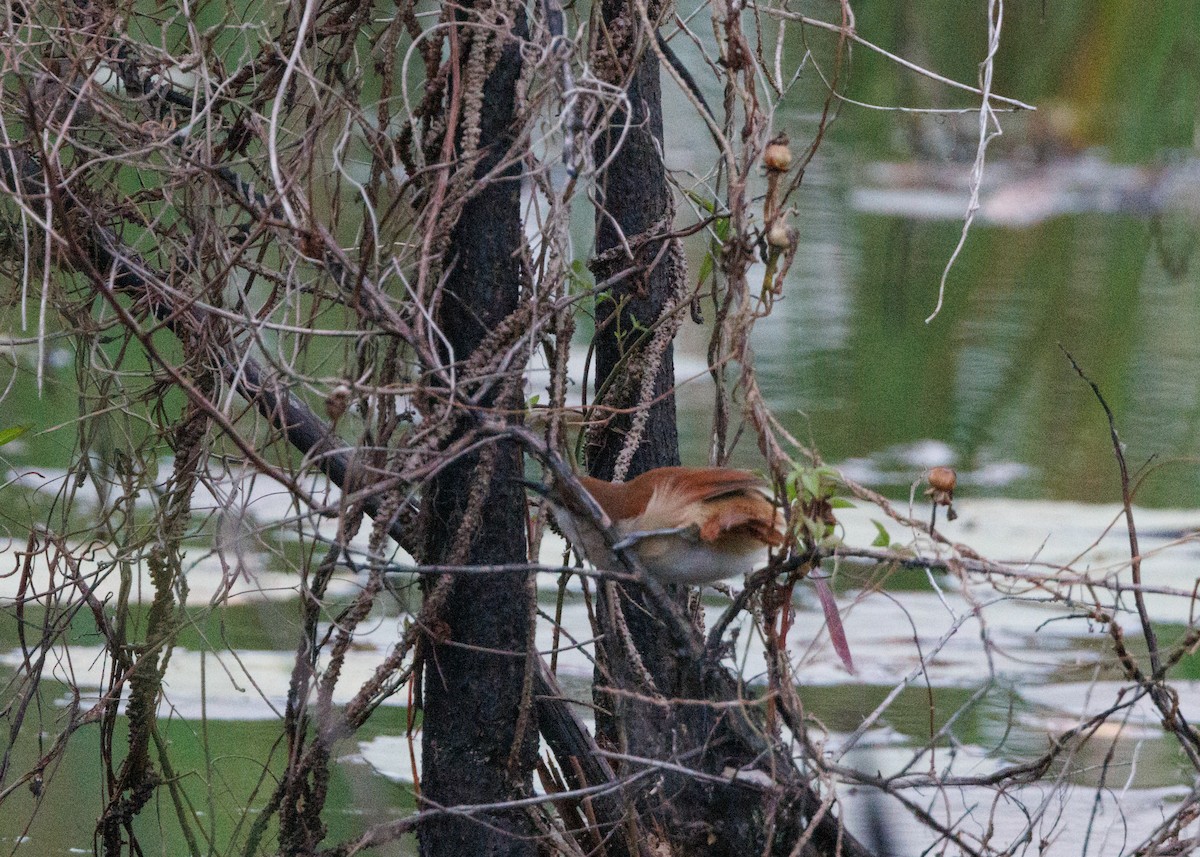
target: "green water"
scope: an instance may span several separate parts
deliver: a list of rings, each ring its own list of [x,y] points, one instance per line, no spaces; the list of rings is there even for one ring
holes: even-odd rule
[[[964,477],[959,503],[982,497],[1113,502],[1120,494],[1106,421],[1091,391],[1073,372],[1059,345],[1072,353],[1112,406],[1131,467],[1155,464],[1137,490],[1142,506],[1200,508],[1200,273],[1195,260],[1200,184],[1166,195],[1161,182],[1196,157],[1200,10],[1194,0],[1146,6],[1129,0],[1008,3],[994,89],[1044,108],[1040,115],[1002,117],[1006,133],[989,148],[988,163],[1027,199],[1074,194],[1085,201],[1030,222],[980,217],[949,277],[944,308],[931,324],[939,277],[960,235],[961,215],[938,214],[940,204],[965,213],[967,189],[952,182],[974,155],[974,116],[929,118],[844,105],[796,198],[800,250],[781,304],[755,331],[754,345],[766,394],[786,427],[836,463],[851,462],[873,487],[902,498],[929,455],[957,466]],[[163,723],[179,785],[205,855],[239,846],[282,766],[277,720],[198,720],[176,715]],[[84,726],[46,777],[43,798],[18,789],[0,812],[0,852],[55,855],[88,851],[103,798],[97,731]],[[52,341],[45,387],[35,389],[33,349],[16,350],[14,381],[0,402],[0,427],[28,422],[31,434],[0,451],[14,470],[63,469],[73,461],[80,398],[71,339]],[[854,5],[861,36],[959,80],[974,81],[985,44],[982,5],[945,0],[921,3],[863,2]],[[296,644],[298,606],[286,601],[212,609],[197,605],[179,644],[193,651],[261,650],[288,653]],[[412,810],[411,786],[387,779],[358,759],[335,764],[327,818],[330,844]],[[1015,714],[1048,716],[1001,682],[956,721],[956,739],[1010,762],[1042,751],[1046,736],[1033,727],[1007,728]],[[847,95],[878,105],[970,106],[971,99],[908,73],[856,46]],[[882,720],[908,746],[917,746],[972,697],[973,688],[911,685]],[[832,731],[850,733],[889,691],[882,682],[803,688],[806,709]],[[26,770],[61,727],[65,686],[47,684],[14,749],[12,771]],[[667,97],[668,165],[708,164],[707,135],[680,98]],[[0,529],[22,545],[32,525],[59,521],[52,497],[14,489],[0,492]],[[706,377],[681,390],[680,415],[685,462],[705,461],[712,396]],[[168,792],[162,789],[134,824],[147,853],[186,854]],[[808,71],[778,107],[775,125],[806,146],[823,88]],[[1149,739],[1137,785],[1161,786],[1188,781],[1171,742]],[[862,192],[895,189],[877,176],[879,163],[903,166],[919,195],[894,211],[881,210]],[[1100,634],[1063,644],[1083,662],[1032,681],[1083,682],[1108,641]],[[1126,167],[1141,167],[1144,193],[1110,206],[1088,206],[1122,178]],[[357,740],[404,733],[404,709],[381,708]],[[680,338],[680,360],[702,361],[708,330],[689,326]],[[21,644],[15,609],[6,604],[0,617],[0,649],[11,652]],[[80,646],[97,645],[89,616],[61,616]],[[116,439],[141,430],[117,406],[102,430]],[[923,576],[895,581],[896,599],[930,594]],[[295,547],[260,555],[280,571],[303,561]],[[829,61],[832,36],[809,31],[815,62]],[[805,46],[792,26],[786,60],[797,63]],[[22,617],[31,634],[42,626],[45,614],[34,609]],[[694,272],[705,247],[698,239],[687,246]],[[1180,678],[1200,675],[1194,657],[1177,667]],[[815,17],[833,14],[834,4],[806,4]],[[411,854],[410,839],[375,853]],[[742,441],[739,461],[754,462],[753,442]],[[11,687],[12,665],[0,668],[0,686]],[[335,755],[353,756],[357,742],[348,740]],[[680,55],[694,63],[696,54],[680,43]],[[75,662],[77,675],[99,667]],[[1162,625],[1170,639],[1182,626]]]
[[[274,722],[169,719],[160,722],[181,798],[202,853],[229,853],[230,843],[240,847],[286,763],[286,745],[280,742],[280,723]],[[28,789],[17,790],[5,803],[4,821],[0,823],[0,847],[7,853],[53,855],[90,852],[95,826],[103,807],[98,790],[104,780],[99,733],[93,725],[76,732],[61,759],[44,773],[44,789],[39,799]],[[328,810],[324,816],[331,843],[349,839],[371,826],[409,814],[416,808],[410,787],[384,779],[362,761],[344,759],[332,767]],[[169,790],[163,786],[132,824],[145,854],[189,854]],[[383,708],[356,738],[335,745],[335,759],[355,753],[358,741],[367,741],[379,734],[404,734],[404,711]],[[18,743],[12,762],[17,771],[27,770],[36,761],[35,749],[25,742]],[[398,841],[375,852],[388,855],[415,854],[412,842]],[[126,738],[119,723],[113,749],[118,759],[123,758]],[[9,671],[0,671],[0,680],[8,680]],[[48,719],[62,712],[45,711]]]

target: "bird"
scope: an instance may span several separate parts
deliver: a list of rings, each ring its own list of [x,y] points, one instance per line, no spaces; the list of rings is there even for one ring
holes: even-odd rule
[[[587,560],[604,571],[621,568],[614,553],[628,549],[646,572],[665,584],[705,584],[753,571],[769,550],[786,543],[784,517],[770,497],[768,484],[753,472],[729,468],[675,466],[652,469],[625,483],[614,483],[588,476],[578,476],[579,482],[611,522],[617,538],[614,543],[595,525],[595,512],[557,483],[548,489],[537,483],[525,483],[546,498],[564,535]]]

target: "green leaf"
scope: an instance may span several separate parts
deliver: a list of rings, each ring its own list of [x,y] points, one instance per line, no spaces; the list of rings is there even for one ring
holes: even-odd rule
[[[815,498],[820,496],[820,480],[817,474],[812,471],[806,471],[800,474],[801,484],[809,498]]]
[[[730,218],[726,217],[716,218],[713,225],[714,227],[714,232],[720,242],[723,244],[728,240],[730,233]]]
[[[836,509],[856,508],[852,502],[842,497],[832,497],[829,502],[831,508]]]
[[[832,527],[819,542],[819,547],[826,550],[834,550],[842,545],[842,538],[832,531]]]
[[[710,214],[714,213],[716,209],[716,204],[715,200],[710,200],[691,190],[684,189],[684,193],[688,198],[703,209]]]
[[[31,426],[27,424],[11,427],[7,429],[0,430],[0,447],[14,440],[29,431]]]
[[[571,291],[578,292],[590,290],[595,284],[594,276],[583,259],[574,259],[570,265],[567,274]]]
[[[700,264],[698,272],[698,285],[702,286],[707,280],[713,270],[714,264],[714,255],[710,252],[705,254]]]
[[[876,528],[878,533],[872,544],[873,547],[880,547],[887,548],[890,544],[890,537],[884,525],[876,520],[872,519],[872,522]]]

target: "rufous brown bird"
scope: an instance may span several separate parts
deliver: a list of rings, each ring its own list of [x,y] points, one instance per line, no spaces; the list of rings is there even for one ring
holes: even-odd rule
[[[612,545],[593,522],[593,514],[559,487],[536,489],[546,497],[565,536],[593,565],[606,570],[621,568],[612,551],[629,549],[646,571],[664,583],[703,584],[752,571],[770,548],[785,544],[783,513],[772,502],[767,484],[752,472],[720,467],[664,467],[651,470],[626,483],[611,483],[584,475],[578,479],[613,524],[619,541]]]

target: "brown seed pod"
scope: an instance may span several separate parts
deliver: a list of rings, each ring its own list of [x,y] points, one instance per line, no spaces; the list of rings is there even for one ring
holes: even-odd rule
[[[791,246],[793,239],[791,231],[781,217],[772,225],[767,234],[767,243],[773,247],[780,249],[786,249]]]
[[[782,135],[769,143],[764,152],[763,162],[767,169],[774,172],[785,172],[789,169],[792,162],[792,154],[787,144],[786,136]]]
[[[331,421],[336,422],[346,411],[351,399],[351,387],[344,383],[339,383],[328,395],[325,401],[326,412]]]
[[[925,496],[929,497],[934,505],[935,514],[937,507],[942,506],[946,507],[946,516],[949,521],[953,521],[958,517],[953,507],[954,491],[957,481],[957,474],[952,468],[944,467],[934,467],[928,473],[928,480],[930,488],[925,491]]]
[[[934,467],[929,471],[928,478],[928,482],[933,489],[944,492],[951,493],[956,489],[957,477],[956,471],[948,467]]]

